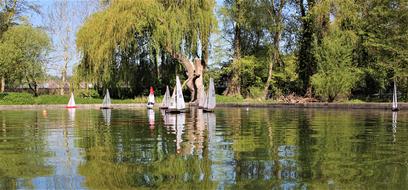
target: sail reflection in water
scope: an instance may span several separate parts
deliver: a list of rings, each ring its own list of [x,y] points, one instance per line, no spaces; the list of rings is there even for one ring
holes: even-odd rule
[[[181,113],[177,114],[166,113],[165,118],[165,125],[170,127],[172,132],[176,135],[175,144],[176,142],[176,152],[179,153],[181,152],[181,144],[183,141],[182,136],[184,132],[185,118],[185,113]]]
[[[105,125],[110,126],[111,124],[111,114],[112,110],[110,109],[101,109],[103,117],[105,124]]]
[[[397,116],[398,112],[392,112],[392,126],[393,138],[393,142],[396,142],[397,124]]]
[[[149,126],[150,129],[154,129],[155,127],[155,111],[153,109],[149,109],[147,110],[148,114]]]
[[[66,110],[68,110],[69,121],[71,122],[72,126],[73,125],[75,120],[75,116],[76,108],[71,108]]]

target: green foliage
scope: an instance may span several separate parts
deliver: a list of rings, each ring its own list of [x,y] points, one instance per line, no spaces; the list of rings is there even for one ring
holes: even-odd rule
[[[47,35],[43,30],[27,25],[20,25],[9,28],[3,35],[0,41],[0,69],[0,75],[5,76],[9,83],[14,84],[12,83],[23,81],[31,87],[36,88],[37,84],[45,75],[45,64],[47,52],[50,47],[50,41]]]
[[[79,89],[75,90],[75,92],[79,97],[88,98],[100,98],[98,91],[94,89]]]
[[[216,102],[219,103],[242,103],[244,100],[245,99],[241,96],[226,96],[216,95]]]
[[[9,93],[0,93],[0,105],[35,105],[58,104],[67,104],[69,100],[69,96],[53,95],[42,95],[35,97],[28,93],[15,93],[11,92]],[[147,101],[147,97],[137,97],[132,99],[112,99],[112,104],[119,104],[146,103]],[[103,100],[102,98],[82,97],[76,95],[75,100],[77,104],[101,104]],[[162,102],[162,96],[156,97],[156,102]]]
[[[130,87],[130,95],[141,94],[140,89],[147,89],[149,85],[168,82],[170,78],[160,78],[159,74],[166,77],[171,72],[173,79],[175,72],[185,73],[179,70],[173,65],[167,68],[166,64],[175,62],[172,57],[176,54],[181,53],[188,57],[197,55],[199,50],[198,46],[208,47],[210,33],[216,25],[216,21],[213,15],[213,9],[215,2],[211,0],[197,1],[182,1],[137,0],[131,1],[125,0],[123,1],[112,1],[109,7],[91,16],[77,34],[77,43],[78,49],[83,55],[75,73],[78,81],[83,80],[99,84],[105,88],[120,87]],[[159,57],[162,63],[158,62]]]
[[[334,28],[328,36],[323,39],[321,46],[317,47],[315,53],[318,63],[318,72],[311,77],[312,85],[315,89],[316,94],[325,100],[331,102],[340,96],[345,97],[349,95],[351,89],[356,83],[359,77],[359,73],[356,67],[352,63],[352,52],[355,40],[355,35],[349,31],[341,31],[336,28]]]
[[[32,95],[27,93],[4,93],[0,95],[0,104],[5,105],[24,105],[33,104],[35,101]]]

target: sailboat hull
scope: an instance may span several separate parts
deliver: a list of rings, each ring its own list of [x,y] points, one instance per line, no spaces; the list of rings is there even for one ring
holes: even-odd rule
[[[76,106],[65,106],[65,108],[79,108]]]
[[[399,111],[399,108],[392,108],[392,111],[395,112]]]
[[[186,109],[176,109],[168,108],[166,111],[166,113],[185,113],[186,111]]]
[[[114,109],[111,107],[100,107],[100,109]]]
[[[158,108],[162,109],[168,109],[168,107],[166,107],[161,106],[161,107]]]
[[[214,109],[203,108],[203,111],[206,112],[214,112]]]

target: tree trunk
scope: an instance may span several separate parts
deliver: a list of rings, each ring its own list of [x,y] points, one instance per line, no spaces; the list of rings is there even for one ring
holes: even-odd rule
[[[282,22],[282,12],[285,2],[284,0],[281,0],[278,8],[273,7],[271,11],[268,12],[273,19],[276,25],[276,26],[273,31],[270,31],[271,35],[271,36],[275,37],[273,39],[273,47],[272,58],[269,63],[268,77],[264,88],[264,98],[267,99],[268,97],[268,90],[270,86],[272,80],[273,68],[274,63],[279,65],[280,57],[280,51],[279,44],[281,36],[283,23]],[[271,5],[274,6],[276,5]]]
[[[274,53],[278,50],[274,49],[273,51],[274,51],[272,58],[269,63],[268,77],[264,88],[264,98],[267,99],[268,99],[268,93],[269,89],[268,91],[272,78],[273,68],[273,63],[274,63],[276,59],[275,60],[276,53]]]
[[[0,92],[3,93],[4,93],[5,89],[5,78],[3,75],[1,78],[1,84],[0,82],[1,87],[1,91]]]
[[[28,77],[26,79],[30,89],[33,93],[36,98],[38,96],[37,83],[34,81],[31,83]]]
[[[191,98],[190,102],[195,102],[197,99],[196,93],[196,89],[201,89],[202,87],[202,82],[203,68],[201,60],[197,58],[194,61],[194,63],[187,59],[187,57],[179,53],[173,53],[173,58],[179,61],[184,67],[187,73],[188,78],[187,79],[183,85],[186,84],[191,94]]]
[[[305,11],[310,10],[314,6],[315,2],[314,0],[308,0],[307,3],[308,10],[305,6],[302,0],[297,0],[297,3],[300,9],[301,14],[302,30],[300,38],[300,46],[298,58],[298,67],[297,69],[299,74],[299,78],[302,82],[302,86],[300,90],[302,95],[306,94],[308,88],[310,88],[310,78],[316,71],[317,67],[315,58],[312,51],[313,46],[314,34],[315,33],[314,28],[314,18],[310,15],[311,13]]]
[[[67,76],[67,70],[69,59],[68,44],[64,44],[64,65],[62,69],[61,73],[62,77],[61,75],[62,82],[61,80],[62,85],[61,83],[60,95],[64,95],[66,78]]]
[[[241,49],[240,45],[241,37],[240,16],[241,15],[240,8],[240,1],[237,1],[236,6],[237,10],[238,20],[235,25],[234,34],[234,56],[232,64],[232,69],[231,74],[228,80],[227,87],[227,88],[224,93],[226,95],[231,96],[236,95],[240,95],[240,89],[241,79],[240,81],[241,75],[240,71],[241,67],[240,61],[241,57]]]
[[[202,91],[203,87],[204,89],[203,82],[203,75],[204,67],[202,63],[203,63],[200,59],[196,58],[194,61],[195,66],[196,70],[195,73],[197,77],[194,81],[195,86],[196,98],[194,101],[195,104],[198,105],[200,98],[201,97],[203,96]]]

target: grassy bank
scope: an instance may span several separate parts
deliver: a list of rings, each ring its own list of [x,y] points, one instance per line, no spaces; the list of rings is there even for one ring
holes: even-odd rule
[[[50,95],[43,95],[35,97],[30,94],[26,93],[4,93],[0,95],[0,105],[36,105],[59,104],[67,104],[70,96]],[[274,100],[254,99],[245,99],[240,96],[233,96],[231,97],[227,96],[217,95],[216,99],[217,103],[232,104],[262,104],[279,103]],[[132,99],[112,99],[112,104],[124,104],[147,103],[147,97],[137,97]],[[75,97],[76,104],[101,104],[103,100],[100,98]],[[350,100],[348,101],[338,103],[360,104],[365,102],[358,100]],[[156,96],[156,102],[162,102],[162,96]]]
[[[0,105],[36,105],[59,104],[66,104],[69,100],[69,95],[64,96],[56,95],[42,95],[35,97],[28,93],[4,93],[0,95]],[[261,104],[274,103],[274,100],[252,99],[245,99],[240,96],[233,96],[231,97],[227,96],[217,95],[216,99],[217,103],[232,103],[236,104],[253,103]],[[112,99],[112,104],[122,104],[143,103],[147,103],[147,97],[137,97],[133,99]],[[99,98],[81,97],[75,97],[75,102],[78,104],[102,104],[103,99]],[[162,102],[162,96],[156,96],[156,102]]]
[[[0,105],[36,105],[59,104],[66,104],[69,100],[69,96],[51,95],[43,95],[35,97],[30,94],[26,93],[4,93],[0,95]],[[133,99],[112,99],[112,104],[121,104],[142,103],[147,103],[147,97],[138,97]],[[77,97],[75,97],[75,102],[78,104],[102,104],[103,99],[99,98]],[[157,97],[155,101],[161,101],[161,97]]]

